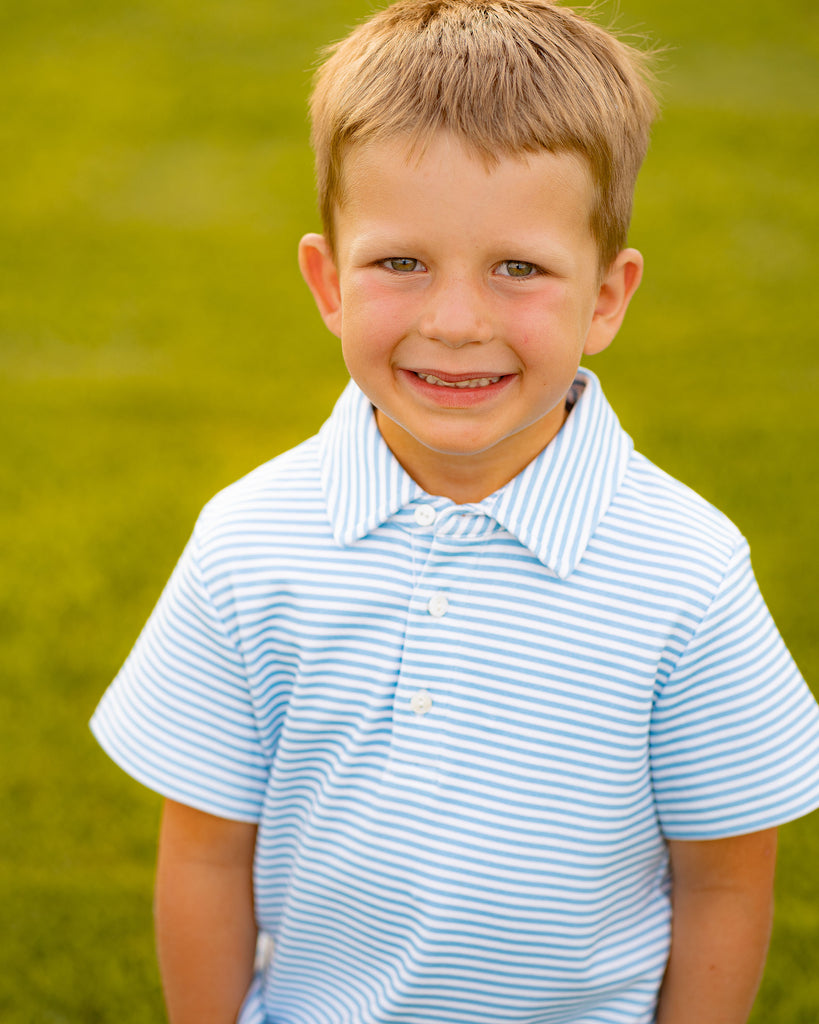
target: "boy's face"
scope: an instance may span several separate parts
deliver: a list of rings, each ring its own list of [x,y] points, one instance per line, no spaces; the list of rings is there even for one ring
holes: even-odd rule
[[[403,141],[379,142],[352,149],[344,164],[344,203],[337,212],[335,259],[320,235],[307,235],[300,245],[300,264],[327,326],[340,338],[348,371],[373,404],[382,435],[402,465],[426,490],[461,502],[479,500],[511,479],[549,443],[565,420],[565,399],[583,353],[599,352],[613,339],[640,278],[643,260],[635,250],[623,251],[600,283],[597,248],[589,227],[593,183],[583,161],[573,155],[542,152],[523,159],[504,158],[490,170],[453,138],[441,133],[419,160],[411,159]]]

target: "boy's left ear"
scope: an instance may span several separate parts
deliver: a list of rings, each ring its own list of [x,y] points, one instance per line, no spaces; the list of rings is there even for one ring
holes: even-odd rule
[[[334,258],[325,237],[319,234],[311,233],[304,236],[299,243],[298,256],[300,270],[312,294],[324,322],[330,331],[338,337],[341,337],[341,299],[339,279]]]
[[[640,251],[628,247],[620,252],[605,274],[599,290],[592,320],[583,351],[588,355],[596,354],[606,348],[614,338],[622,323],[630,301],[639,286],[642,277],[644,261]]]

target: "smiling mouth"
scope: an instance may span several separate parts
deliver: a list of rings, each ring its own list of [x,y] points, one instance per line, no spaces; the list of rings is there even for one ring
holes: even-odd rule
[[[421,372],[416,372],[416,376],[427,383],[437,386],[453,389],[480,388],[487,387],[498,382],[502,379],[501,376],[486,377],[475,377],[457,380],[444,380],[434,374]]]

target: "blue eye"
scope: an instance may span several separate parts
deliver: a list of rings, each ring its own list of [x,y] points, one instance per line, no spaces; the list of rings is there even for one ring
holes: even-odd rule
[[[505,276],[520,278],[525,278],[533,276],[537,273],[537,269],[534,264],[526,261],[514,260],[508,260],[500,265],[505,269]]]
[[[421,265],[419,260],[412,258],[391,258],[384,261],[385,265],[391,270],[402,273],[410,273],[418,269]]]

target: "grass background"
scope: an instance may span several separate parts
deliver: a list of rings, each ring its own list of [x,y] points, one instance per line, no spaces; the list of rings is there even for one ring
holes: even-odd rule
[[[151,941],[151,891],[158,799],[123,776],[96,748],[85,725],[98,697],[123,660],[180,552],[199,508],[218,488],[317,429],[346,378],[334,339],[325,334],[295,267],[298,236],[317,227],[304,106],[316,48],[341,34],[370,8],[353,0],[232,0],[35,0],[0,12],[0,453],[0,741],[4,773],[0,793],[0,1019],[9,1024],[146,1024],[164,1019]],[[632,241],[646,253],[648,275],[617,343],[592,362],[639,448],[727,511],[751,540],[758,577],[781,630],[809,681],[819,678],[815,599],[819,356],[815,332],[819,18],[814,0],[762,4],[621,0],[618,23],[666,43],[664,109],[638,191]],[[819,1017],[819,815],[783,828],[773,949],[754,1019],[759,1024],[813,1024]]]

